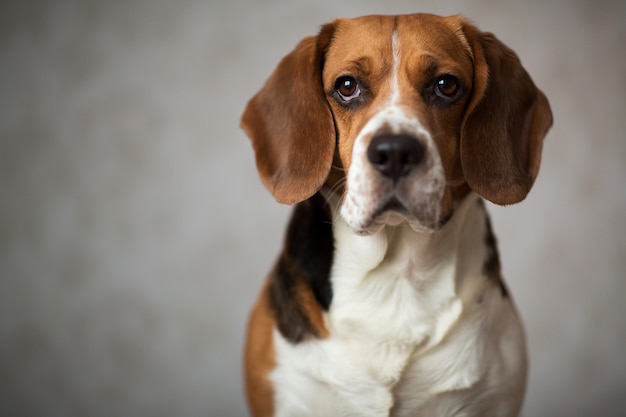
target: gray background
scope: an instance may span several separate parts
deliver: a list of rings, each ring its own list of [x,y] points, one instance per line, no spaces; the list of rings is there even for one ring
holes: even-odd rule
[[[491,207],[502,254],[505,275],[527,324],[532,364],[524,416],[626,416],[626,221],[626,100],[626,2],[587,1],[340,1],[237,0],[226,2],[2,2],[0,9],[0,416],[243,416],[246,411],[242,398],[240,356],[247,311],[278,250],[289,208],[276,204],[257,179],[250,145],[237,125],[246,100],[258,89],[280,59],[302,38],[336,16],[423,11],[445,14],[462,13],[515,49],[532,76],[551,101],[556,123],[545,143],[543,165],[536,185],[525,203],[507,208]]]

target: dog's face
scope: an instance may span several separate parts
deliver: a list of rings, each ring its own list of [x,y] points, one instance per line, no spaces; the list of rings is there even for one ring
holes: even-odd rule
[[[542,140],[552,120],[548,102],[522,68],[515,54],[490,35],[481,32],[459,17],[444,18],[419,14],[404,16],[373,16],[337,21],[325,26],[316,38],[307,38],[283,60],[259,94],[251,100],[242,119],[244,128],[252,139],[261,178],[279,201],[292,203],[303,200],[322,189],[327,197],[338,197],[340,215],[356,233],[371,234],[381,227],[406,221],[415,229],[436,230],[450,218],[457,203],[471,190],[498,204],[510,204],[524,199],[538,172]]]
[[[436,229],[452,210],[454,184],[462,185],[459,155],[459,130],[472,86],[474,67],[469,46],[453,29],[439,22],[414,17],[400,20],[369,17],[341,22],[340,36],[336,36],[327,51],[322,80],[334,117],[338,139],[338,156],[347,174],[340,214],[354,230],[364,234],[375,231],[382,225],[406,220],[415,228]]]

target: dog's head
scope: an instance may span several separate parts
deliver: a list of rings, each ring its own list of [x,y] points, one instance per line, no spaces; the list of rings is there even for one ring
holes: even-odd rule
[[[491,34],[482,32],[462,18],[417,14],[402,16],[370,16],[354,19],[340,19],[324,26],[318,36],[306,38],[282,60],[259,93],[250,100],[242,118],[242,126],[252,140],[261,179],[279,202],[291,204],[306,200],[319,191],[338,196],[341,216],[356,233],[372,234],[384,225],[406,221],[415,229],[436,230],[449,219],[457,203],[471,190],[497,204],[512,204],[525,199],[538,173],[543,139],[552,122],[550,107],[544,95],[538,90],[514,53]]]

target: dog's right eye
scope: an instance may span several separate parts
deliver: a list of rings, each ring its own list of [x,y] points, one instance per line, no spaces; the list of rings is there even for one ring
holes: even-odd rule
[[[361,94],[361,90],[358,83],[356,79],[350,76],[342,76],[336,80],[334,88],[337,95],[340,100],[345,103],[349,103],[358,98]]]

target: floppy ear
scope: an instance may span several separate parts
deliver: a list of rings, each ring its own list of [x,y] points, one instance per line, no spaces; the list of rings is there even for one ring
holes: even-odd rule
[[[334,153],[336,140],[333,117],[322,86],[322,72],[325,54],[334,32],[334,24],[324,26],[318,37],[308,37],[302,40],[291,53],[284,57],[260,91],[248,103],[241,120],[241,125],[251,140],[255,151],[257,168],[262,181],[278,202],[292,204],[305,200],[317,192],[323,185],[330,171]]]
[[[532,186],[539,170],[543,138],[552,124],[552,115],[548,101],[542,92],[536,87],[514,52],[489,33],[481,32],[469,23],[464,22],[463,30],[472,51],[475,67],[473,92],[465,114],[461,130],[460,150],[461,162],[468,185],[476,192],[491,202],[502,205],[517,203],[524,199]]]

